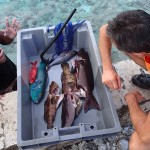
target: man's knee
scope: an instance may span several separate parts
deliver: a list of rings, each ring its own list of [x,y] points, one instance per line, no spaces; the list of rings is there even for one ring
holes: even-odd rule
[[[141,140],[136,132],[134,132],[131,137],[129,144],[129,150],[149,150],[150,149],[150,145],[145,145]]]
[[[139,140],[138,136],[136,132],[134,132],[131,137],[129,144],[129,150],[139,150],[137,149],[141,146],[139,145],[140,143],[139,142],[140,138]]]
[[[135,142],[137,141],[133,141],[131,142],[130,140],[129,145],[129,150],[138,150],[140,146],[141,145],[137,145],[139,144]]]
[[[149,150],[149,147],[148,147],[141,142],[139,142],[133,139],[133,140],[129,142],[129,150]]]

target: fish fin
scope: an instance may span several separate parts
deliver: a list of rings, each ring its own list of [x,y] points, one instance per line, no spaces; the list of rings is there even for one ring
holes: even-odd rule
[[[73,73],[71,74],[76,73],[75,60],[71,60],[71,68],[70,73]]]
[[[71,93],[77,94],[76,95],[81,98],[85,98],[86,96],[86,92],[81,88],[76,91]]]
[[[56,109],[57,109],[64,98],[64,94],[60,95],[60,96],[57,102]]]
[[[74,73],[78,72],[77,71],[76,67],[73,67],[72,65],[70,73],[74,74]]]
[[[49,129],[53,128],[53,124],[47,124],[47,129]]]
[[[79,88],[80,96],[78,97],[84,97],[85,98],[86,97],[86,93],[84,89],[81,87]]]
[[[88,110],[94,109],[99,110],[101,109],[98,103],[93,95],[91,94],[92,95],[87,95],[87,98],[86,96],[84,106],[84,110],[85,114]]]

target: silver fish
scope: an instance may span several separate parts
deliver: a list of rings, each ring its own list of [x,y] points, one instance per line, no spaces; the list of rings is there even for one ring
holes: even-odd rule
[[[67,61],[73,57],[79,52],[76,51],[71,51],[67,52],[64,52],[59,55],[48,67],[50,69],[52,66],[57,65],[63,63]]]

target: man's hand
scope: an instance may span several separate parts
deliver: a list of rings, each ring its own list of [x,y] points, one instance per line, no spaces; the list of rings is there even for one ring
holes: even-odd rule
[[[4,36],[6,36],[11,39],[14,39],[16,37],[17,33],[17,32],[20,28],[20,24],[16,19],[15,17],[12,21],[12,23],[10,26],[9,21],[7,16],[6,18],[6,29],[3,30],[4,34]]]
[[[116,71],[112,68],[112,69],[103,70],[102,79],[102,83],[106,84],[109,88],[114,89],[116,90],[121,88],[121,80],[119,76]]]
[[[130,101],[132,101],[132,100],[137,102],[137,103],[144,100],[145,98],[136,90],[134,90],[129,92],[124,96],[126,97],[124,97],[127,103]]]

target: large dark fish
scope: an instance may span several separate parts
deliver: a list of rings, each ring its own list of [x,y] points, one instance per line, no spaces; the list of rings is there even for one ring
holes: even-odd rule
[[[38,68],[38,72],[37,73],[35,82],[30,85],[30,95],[33,102],[37,104],[38,103],[40,102],[43,97],[45,93],[46,83],[47,79],[47,75],[46,64],[41,61],[41,62]]]
[[[69,64],[68,63],[64,63],[61,65],[63,70],[61,78],[62,84],[62,90],[65,96],[64,97],[63,103],[62,106],[62,116],[61,114],[62,122],[62,127],[70,127],[73,122],[75,117],[77,117],[82,108],[82,102],[76,93],[80,91],[77,89],[77,83],[75,75],[70,72]],[[82,95],[82,94],[83,93],[79,94]]]
[[[94,88],[94,81],[93,76],[92,69],[90,61],[88,54],[84,49],[80,49],[77,55],[78,57],[75,61],[75,67],[77,80],[77,84],[85,90],[86,94],[84,107],[84,111],[86,112],[91,109],[95,109],[100,110],[100,107],[98,103],[92,93],[92,92]]]
[[[60,64],[66,62],[73,57],[79,52],[75,51],[71,50],[73,51],[64,52],[59,55],[49,66],[48,68],[50,69],[52,66]]]
[[[58,85],[57,86],[56,82],[52,81],[51,85],[50,83],[49,93],[47,98],[44,104],[44,121],[47,123],[47,127],[48,129],[53,127],[53,122],[54,122],[57,109],[62,100],[63,100],[64,96],[62,93],[62,95],[58,95],[60,94],[60,89]]]

